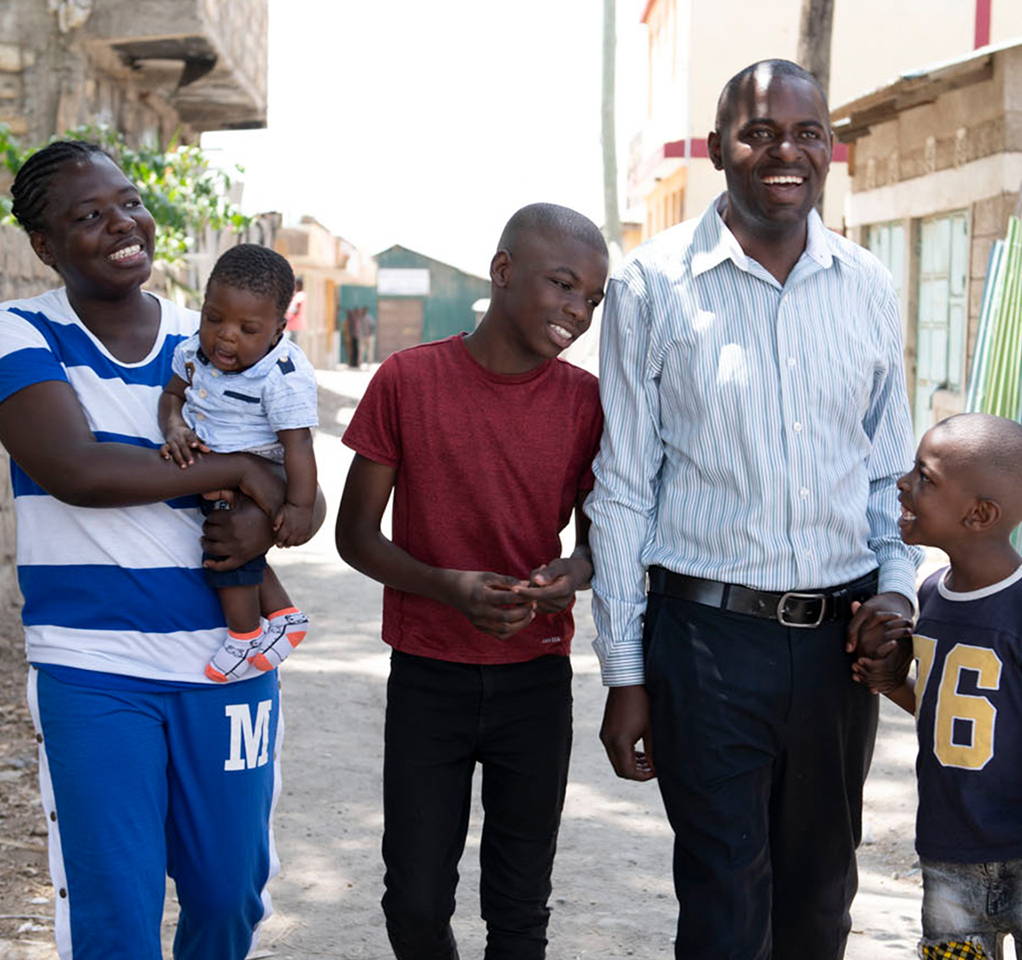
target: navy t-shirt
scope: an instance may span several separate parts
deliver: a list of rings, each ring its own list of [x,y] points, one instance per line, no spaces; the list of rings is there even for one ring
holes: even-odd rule
[[[918,663],[916,694],[919,750],[917,764],[919,803],[917,819],[917,851],[926,859],[969,863],[990,862],[1022,858],[1022,618],[1022,566],[1007,579],[977,591],[956,594],[945,587],[946,568],[930,576],[919,590],[920,616],[915,629],[914,650]]]

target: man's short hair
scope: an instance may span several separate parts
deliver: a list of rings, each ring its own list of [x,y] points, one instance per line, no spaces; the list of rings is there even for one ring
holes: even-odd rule
[[[794,78],[811,84],[817,89],[824,104],[827,105],[827,98],[817,78],[809,71],[794,62],[782,59],[772,59],[755,62],[746,67],[730,79],[724,87],[718,100],[715,124],[715,131],[722,134],[731,121],[735,99],[751,80],[764,76],[767,84],[777,78]]]

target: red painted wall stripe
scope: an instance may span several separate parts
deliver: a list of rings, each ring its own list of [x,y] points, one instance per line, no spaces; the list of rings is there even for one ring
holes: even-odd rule
[[[692,138],[689,142],[690,158],[708,158],[709,156],[706,138]],[[678,140],[664,144],[664,158],[685,158],[685,140]],[[848,156],[848,144],[835,141],[832,160],[836,162],[847,162]]]
[[[974,48],[978,49],[990,43],[991,28],[991,16],[992,0],[976,0]]]

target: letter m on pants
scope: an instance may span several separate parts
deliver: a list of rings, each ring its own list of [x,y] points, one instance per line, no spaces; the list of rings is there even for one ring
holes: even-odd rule
[[[224,765],[224,771],[233,771],[265,765],[268,761],[269,741],[269,723],[272,706],[272,700],[265,700],[258,703],[256,717],[253,724],[250,705],[246,704],[233,704],[225,706],[225,715],[230,718],[230,754]]]

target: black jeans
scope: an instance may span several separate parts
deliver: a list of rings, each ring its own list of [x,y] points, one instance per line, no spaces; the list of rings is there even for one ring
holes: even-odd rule
[[[849,910],[857,885],[855,850],[861,835],[862,786],[870,764],[878,714],[877,698],[851,680],[851,656],[843,652],[847,621],[828,622],[815,629],[798,629],[669,597],[650,594],[643,641],[658,782],[675,835],[674,876],[680,911],[675,956],[692,960],[841,960],[850,926]]]
[[[484,819],[480,851],[481,876],[480,891],[481,912],[487,926],[486,960],[541,960],[545,955],[552,867],[567,777],[571,740],[571,667],[567,656],[550,656],[519,664],[479,665],[446,662],[394,652],[391,660],[385,730],[383,855],[386,868],[383,904],[390,941],[398,960],[456,960],[458,954],[449,921],[454,911],[458,869],[468,826],[473,770],[478,761],[482,766]]]

